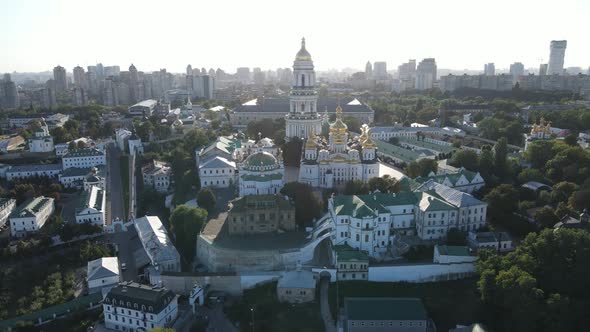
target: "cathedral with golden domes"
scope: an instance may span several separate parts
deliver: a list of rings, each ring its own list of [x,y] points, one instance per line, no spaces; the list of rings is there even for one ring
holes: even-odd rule
[[[344,185],[347,181],[356,180],[366,183],[372,178],[379,176],[379,165],[376,154],[377,147],[371,138],[368,125],[364,124],[361,129],[363,133],[359,136],[351,137],[346,124],[342,121],[342,110],[339,105],[336,110],[336,119],[333,123],[329,124],[328,137],[316,135],[314,129],[311,130],[305,142],[299,172],[299,182],[308,184],[313,187],[330,188]]]

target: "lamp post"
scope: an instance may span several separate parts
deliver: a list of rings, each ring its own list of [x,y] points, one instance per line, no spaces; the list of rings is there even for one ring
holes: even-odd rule
[[[253,327],[255,327],[254,322],[254,308],[250,308],[251,314],[251,320],[252,332],[254,332],[255,328]]]

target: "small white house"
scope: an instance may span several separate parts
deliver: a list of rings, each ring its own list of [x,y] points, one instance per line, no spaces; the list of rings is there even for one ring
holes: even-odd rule
[[[101,226],[105,224],[105,217],[106,199],[105,190],[95,186],[91,186],[88,190],[83,192],[80,203],[80,207],[76,209],[75,218],[77,223],[81,224],[84,223],[90,223]]]
[[[475,250],[482,249],[488,249],[497,252],[506,252],[514,250],[512,239],[508,233],[504,232],[469,232],[468,237],[468,242],[471,248]]]
[[[314,300],[315,296],[316,280],[311,271],[303,270],[297,270],[295,271],[287,271],[279,280],[277,286],[277,294],[279,302],[300,303],[309,302]]]
[[[98,292],[105,288],[115,287],[121,280],[119,265],[117,257],[103,257],[98,259],[88,262],[87,274],[88,292],[93,293]]]

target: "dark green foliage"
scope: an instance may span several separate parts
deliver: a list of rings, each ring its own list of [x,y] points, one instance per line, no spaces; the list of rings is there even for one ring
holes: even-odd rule
[[[189,266],[195,256],[196,240],[199,233],[207,217],[207,213],[204,209],[198,208],[192,208],[185,205],[181,205],[176,207],[170,217],[170,226],[175,239],[175,245],[183,259],[183,269]]]
[[[584,331],[590,322],[586,309],[590,304],[590,291],[587,286],[587,281],[590,276],[590,234],[584,231],[563,229],[556,232],[549,228],[538,234],[530,233],[515,251],[505,256],[498,256],[490,252],[482,251],[477,266],[479,277],[478,285],[482,299],[491,313],[495,317],[491,322],[498,331]]]
[[[378,190],[384,193],[390,192],[394,193],[400,191],[400,183],[394,178],[386,174],[382,177],[376,177],[372,178],[368,181],[369,189],[372,191]]]
[[[361,195],[368,194],[370,189],[368,184],[366,184],[359,180],[350,180],[345,183],[345,186],[343,192],[344,195]]]
[[[214,211],[216,204],[216,197],[213,191],[209,188],[204,188],[199,191],[199,192],[197,196],[197,201],[198,205],[210,213]]]
[[[467,233],[456,228],[452,228],[448,231],[447,236],[447,244],[449,245],[464,246],[467,244]]]
[[[322,201],[317,197],[313,190],[309,185],[297,182],[291,182],[284,185],[284,186],[281,190],[281,194],[286,195],[294,201],[296,216],[296,223],[301,227],[311,226],[313,220],[319,218],[322,213]]]

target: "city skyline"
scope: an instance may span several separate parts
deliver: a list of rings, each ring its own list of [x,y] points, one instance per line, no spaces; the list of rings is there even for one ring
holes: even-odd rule
[[[440,68],[481,70],[485,63],[494,62],[497,69],[506,69],[514,62],[522,62],[526,68],[535,68],[549,60],[549,41],[563,39],[568,41],[564,67],[578,66],[586,69],[590,64],[587,59],[590,47],[585,40],[581,24],[590,4],[577,0],[567,0],[559,4],[568,12],[559,17],[552,16],[553,10],[547,1],[494,2],[494,8],[483,2],[456,1],[451,5],[422,0],[419,4],[363,2],[363,7],[354,2],[320,3],[300,0],[298,7],[287,11],[275,2],[259,1],[254,4],[226,1],[202,4],[174,0],[166,4],[168,9],[145,2],[76,2],[65,1],[33,1],[16,4],[6,3],[0,16],[1,43],[6,46],[0,56],[0,72],[36,72],[51,71],[54,66],[61,65],[70,73],[77,64],[84,67],[100,62],[106,65],[118,65],[125,69],[132,63],[141,71],[151,72],[165,67],[170,72],[183,73],[188,63],[195,68],[220,68],[233,73],[237,67],[259,67],[266,69],[290,67],[292,54],[296,49],[296,41],[305,36],[319,71],[348,68],[362,69],[366,61],[386,61],[390,70],[409,59],[420,61],[433,56]],[[479,13],[484,13],[490,19],[502,19],[508,10],[519,15],[512,24],[483,24]],[[300,24],[289,24],[288,16],[301,17],[296,8],[308,8]],[[147,23],[152,19],[161,24],[138,24],[134,17],[143,17]],[[552,24],[537,24],[544,17],[551,17]]]

